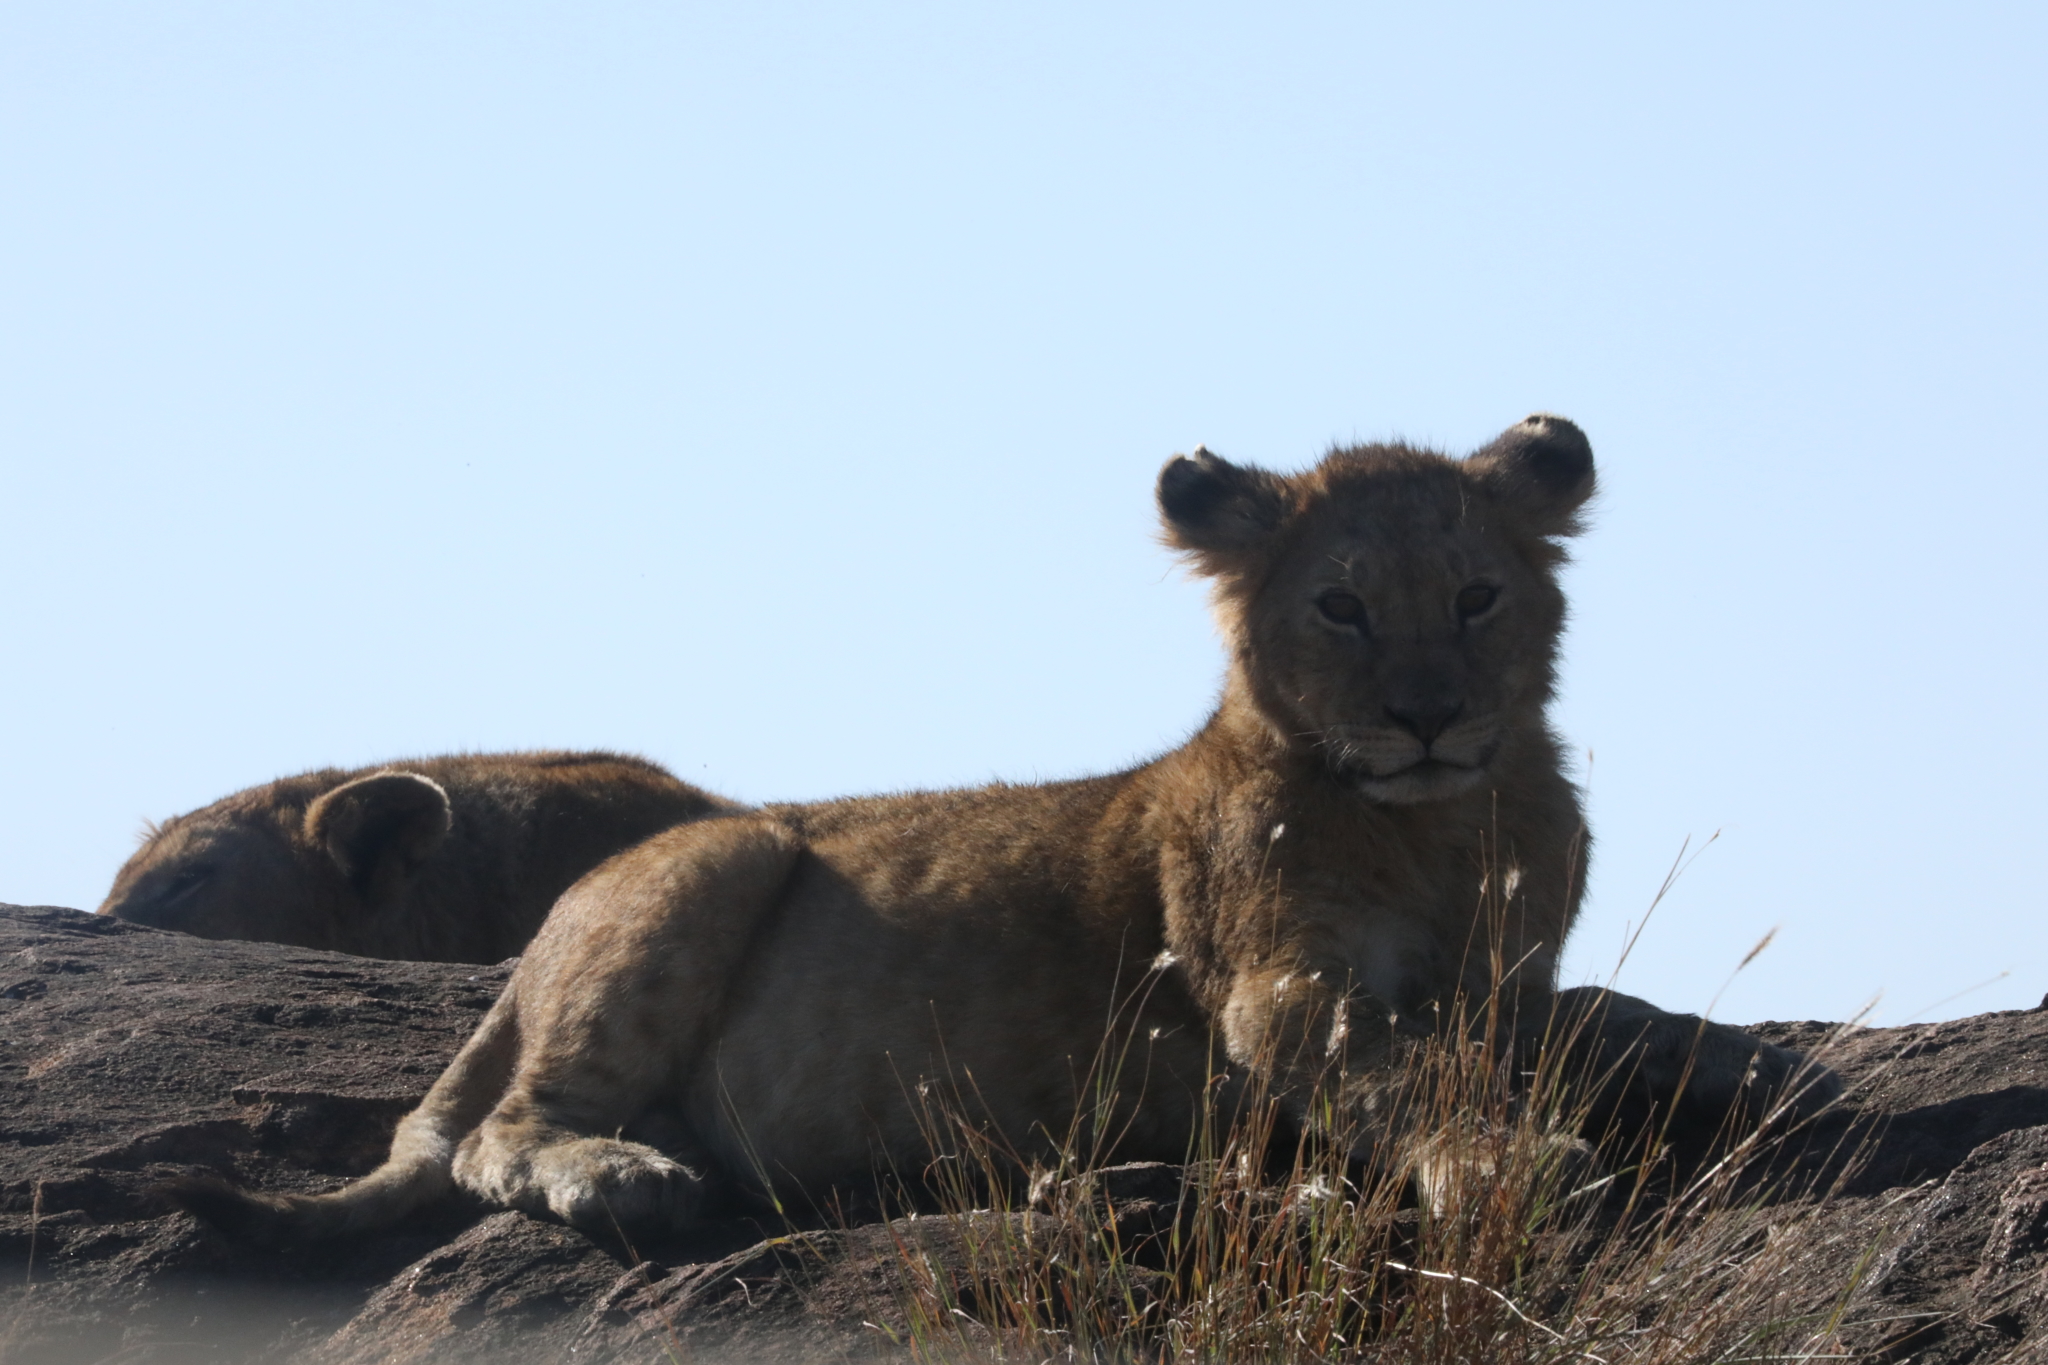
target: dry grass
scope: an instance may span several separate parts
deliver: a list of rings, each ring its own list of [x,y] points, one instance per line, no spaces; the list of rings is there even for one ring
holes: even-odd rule
[[[1091,1171],[1085,1154],[1104,1150],[1109,1134],[1076,1128],[1035,1164],[967,1118],[973,1106],[926,1086],[921,1097],[935,1160],[921,1178],[949,1250],[937,1255],[914,1223],[895,1223],[903,1292],[895,1337],[922,1361],[1600,1362],[1604,1365],[1846,1359],[1839,1335],[1853,1291],[1878,1248],[1851,1249],[1852,1268],[1826,1302],[1801,1301],[1795,1288],[1831,1191],[1775,1188],[1766,1166],[1777,1145],[1800,1137],[1786,1105],[1725,1125],[1708,1160],[1677,1162],[1666,1132],[1603,1133],[1598,1154],[1575,1136],[1593,1124],[1587,1097],[1607,1078],[1583,1075],[1568,1036],[1516,1049],[1489,1002],[1435,1040],[1416,1043],[1391,1075],[1405,1138],[1365,1144],[1351,1121],[1329,1104],[1300,1132],[1263,1093],[1226,1115],[1215,1104],[1186,1157],[1179,1203],[1148,1212],[1114,1196],[1119,1173]],[[1114,1090],[1115,1058],[1098,1062],[1098,1091]]]

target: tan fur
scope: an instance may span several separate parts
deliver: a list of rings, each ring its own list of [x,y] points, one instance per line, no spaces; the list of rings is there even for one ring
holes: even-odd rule
[[[257,786],[155,827],[120,872],[99,913],[210,938],[265,940],[386,958],[492,963],[521,952],[562,891],[605,859],[660,830],[711,813],[738,809],[644,760],[607,753],[536,752],[439,757],[352,771],[325,769]]]
[[[1300,1116],[1309,1113],[1308,1075],[1335,1057],[1346,1102],[1371,1115],[1374,1084],[1398,1035],[1429,1030],[1455,997],[1501,992],[1513,1012],[1548,1016],[1557,954],[1578,902],[1585,847],[1579,804],[1545,717],[1564,606],[1554,573],[1593,481],[1590,450],[1569,422],[1534,417],[1464,463],[1397,445],[1342,450],[1292,478],[1239,468],[1203,452],[1168,464],[1159,484],[1169,539],[1211,577],[1231,661],[1223,698],[1209,724],[1180,748],[1131,771],[1081,781],[861,798],[728,816],[674,828],[606,864],[569,891],[533,943],[490,1027],[516,1015],[516,1057],[493,1069],[462,1059],[406,1124],[383,1171],[330,1197],[191,1204],[271,1236],[303,1235],[395,1216],[394,1189],[425,1199],[452,1179],[495,1203],[551,1212],[587,1228],[688,1218],[699,1173],[619,1131],[653,1106],[681,1113],[700,1156],[723,1173],[803,1190],[885,1160],[914,1171],[928,1156],[915,1093],[926,1080],[959,1087],[975,1114],[1023,1150],[1041,1147],[1094,1110],[1119,1157],[1183,1157],[1206,1083],[1277,1056],[1276,1082]],[[1710,1064],[1780,1082],[1798,1059],[1745,1040]],[[1365,628],[1331,620],[1332,592],[1356,598]],[[1121,1064],[1099,1066],[1105,1035]]]

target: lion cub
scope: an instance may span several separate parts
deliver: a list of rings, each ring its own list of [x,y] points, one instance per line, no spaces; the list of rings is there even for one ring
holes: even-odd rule
[[[665,828],[738,807],[678,780],[652,762],[614,754],[533,752],[431,758],[350,771],[328,769],[285,778],[240,792],[151,829],[143,845],[123,866],[98,913],[209,938],[272,941],[374,957],[492,963],[521,952],[562,891],[606,858]]]
[[[708,1172],[811,1190],[885,1160],[914,1171],[927,1158],[914,1095],[923,1082],[956,1083],[981,1119],[1028,1153],[1093,1111],[1120,1158],[1183,1158],[1221,1051],[1237,1076],[1262,1065],[1303,1119],[1335,1061],[1337,1103],[1385,1121],[1374,1087],[1401,1033],[1428,1031],[1454,998],[1504,994],[1511,1018],[1549,1018],[1557,954],[1579,903],[1583,816],[1546,717],[1565,605],[1555,576],[1595,480],[1589,443],[1569,421],[1538,415],[1463,461],[1397,444],[1341,449],[1297,476],[1237,466],[1201,449],[1167,463],[1157,485],[1166,536],[1210,582],[1230,665],[1215,715],[1183,746],[1135,769],[1087,780],[859,798],[725,815],[668,830],[598,868],[563,896],[480,1029],[397,1133],[385,1166],[332,1195],[270,1197],[187,1189],[186,1206],[258,1237],[311,1237],[383,1225],[458,1185],[496,1204],[551,1214],[588,1229],[681,1223],[697,1209],[703,1175],[620,1133],[650,1109],[681,1118]],[[1709,1025],[1689,1080],[1694,1103],[1729,1104],[1746,1084],[1786,1085],[1799,1057]],[[1595,992],[1641,1052],[1637,1081],[1669,1099],[1679,1088],[1700,1022]],[[1120,1063],[1110,1081],[1094,1065],[1109,1027]],[[1506,903],[1481,881],[1505,863]]]

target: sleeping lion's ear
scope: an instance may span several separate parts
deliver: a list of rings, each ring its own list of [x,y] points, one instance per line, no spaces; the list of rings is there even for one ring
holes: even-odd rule
[[[1198,446],[1192,456],[1175,456],[1162,469],[1156,487],[1168,544],[1193,555],[1200,569],[1212,574],[1231,566],[1265,542],[1282,525],[1286,504],[1280,478],[1267,472],[1235,465]]]
[[[358,891],[374,902],[392,893],[439,845],[452,826],[449,796],[440,785],[420,774],[396,771],[377,773],[345,783],[321,795],[308,808],[303,826],[307,837],[329,855]]]
[[[1595,489],[1595,471],[1590,443],[1579,427],[1564,418],[1536,413],[1514,426],[1469,458],[1466,466],[1504,501],[1518,507],[1531,517],[1541,535],[1572,536],[1582,529],[1580,513]]]

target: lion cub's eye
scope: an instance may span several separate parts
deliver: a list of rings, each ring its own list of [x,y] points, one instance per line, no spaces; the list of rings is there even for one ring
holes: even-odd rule
[[[1493,606],[1498,596],[1498,588],[1485,584],[1471,584],[1459,591],[1455,600],[1456,609],[1461,620],[1468,620],[1483,614]]]
[[[1333,590],[1325,593],[1317,599],[1317,605],[1322,614],[1328,619],[1339,624],[1354,625],[1361,623],[1365,617],[1365,607],[1362,601],[1351,593]]]

